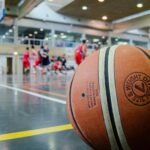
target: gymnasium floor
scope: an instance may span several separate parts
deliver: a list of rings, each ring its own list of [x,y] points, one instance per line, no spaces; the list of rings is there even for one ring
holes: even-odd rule
[[[0,75],[0,150],[91,150],[80,138],[74,131],[71,126],[68,119],[66,111],[66,93],[67,85],[73,73],[69,73],[66,75],[57,75],[53,74],[45,75],[16,76],[4,76]]]

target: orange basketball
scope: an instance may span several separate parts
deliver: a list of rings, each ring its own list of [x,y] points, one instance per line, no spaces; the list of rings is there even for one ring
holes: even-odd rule
[[[150,150],[150,55],[147,53],[150,51],[144,49],[132,46],[126,45],[115,45],[115,46],[104,48],[94,53],[90,56],[78,67],[71,82],[68,94],[68,101],[67,105],[69,117],[73,126],[77,132],[83,139],[87,143],[95,150]]]

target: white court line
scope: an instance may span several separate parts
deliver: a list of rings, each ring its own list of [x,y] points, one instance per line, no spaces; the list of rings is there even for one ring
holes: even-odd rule
[[[9,86],[1,84],[0,83],[0,87],[6,88],[11,90],[18,91],[19,92],[28,94],[36,97],[51,101],[63,104],[66,104],[66,101],[61,100],[56,98],[54,98],[47,96],[36,93],[21,89],[14,87]]]

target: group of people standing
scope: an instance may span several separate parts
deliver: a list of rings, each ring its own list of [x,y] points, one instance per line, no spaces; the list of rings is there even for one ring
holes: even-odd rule
[[[32,45],[30,49],[32,50],[29,50],[29,47],[27,47],[22,60],[24,69],[24,73],[27,74],[30,72],[30,68],[33,67],[33,72],[37,73],[36,72],[38,67],[42,68],[42,72],[43,74],[47,72],[47,71],[54,70],[56,74],[57,72],[58,71],[62,73],[63,73],[62,70],[69,70],[69,68],[67,68],[66,63],[67,63],[66,56],[64,53],[63,56],[56,57],[52,56],[52,57],[50,60],[49,53],[49,49],[47,45],[43,46],[41,46],[40,50],[35,49],[34,45]],[[84,60],[87,56],[87,47],[86,40],[83,40],[79,46],[75,49],[74,56],[75,63],[78,65],[80,65]]]
[[[37,51],[34,46],[33,44],[31,47],[31,52],[29,48],[30,47],[27,47],[25,52],[24,52],[22,61],[24,70],[24,73],[27,74],[30,72],[30,67],[33,67],[34,71],[35,73],[36,71],[38,66],[40,65],[43,69],[43,72],[46,66],[47,68],[50,63],[49,56],[49,49],[43,46],[41,46],[40,50]]]
[[[33,44],[29,50],[29,47],[27,47],[25,52],[24,52],[22,61],[24,70],[24,73],[27,74],[30,72],[30,68],[33,68],[33,73],[36,73],[38,68],[41,68],[43,74],[44,74],[49,71],[53,69],[53,71],[54,69],[56,74],[57,72],[57,70],[61,72],[62,72],[62,69],[67,69],[66,64],[66,58],[65,54],[61,57],[55,57],[53,56],[50,60],[49,51],[49,50],[46,44],[46,46],[41,46],[40,50],[35,49],[34,45]]]

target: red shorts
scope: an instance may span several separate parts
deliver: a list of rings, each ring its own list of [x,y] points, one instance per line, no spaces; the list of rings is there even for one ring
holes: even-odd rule
[[[53,66],[54,71],[55,70],[57,70],[61,69],[61,63],[59,62],[55,62]]]
[[[23,67],[26,68],[30,68],[30,64],[29,60],[23,60]]]
[[[82,60],[83,60],[82,56],[80,52],[76,52],[75,55],[75,61],[77,65],[81,64]]]
[[[38,66],[41,62],[41,58],[40,57],[35,61],[34,66],[34,67]]]

